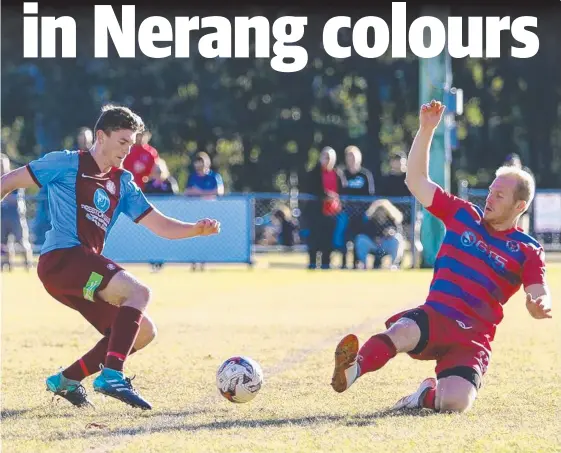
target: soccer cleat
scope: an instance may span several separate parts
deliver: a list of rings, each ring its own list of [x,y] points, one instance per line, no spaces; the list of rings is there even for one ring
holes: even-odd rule
[[[86,406],[94,407],[92,403],[88,399],[85,389],[79,381],[71,380],[62,375],[62,371],[56,374],[51,376],[46,379],[47,391],[54,393],[54,396],[59,396],[65,399],[75,406],[78,407],[88,407]]]
[[[151,404],[142,398],[139,394],[133,387],[131,383],[133,378],[126,378],[122,372],[107,368],[102,368],[102,371],[98,377],[94,380],[93,385],[95,391],[119,400],[133,407],[147,410],[152,408]]]
[[[423,399],[427,391],[436,388],[437,382],[435,378],[426,378],[420,385],[416,392],[400,399],[391,409],[395,411],[403,409],[410,409],[421,408],[422,406]]]
[[[359,339],[353,334],[349,334],[342,339],[338,345],[335,352],[335,365],[331,385],[336,392],[341,393],[348,389],[356,380],[359,376],[360,372],[357,360],[359,349]]]

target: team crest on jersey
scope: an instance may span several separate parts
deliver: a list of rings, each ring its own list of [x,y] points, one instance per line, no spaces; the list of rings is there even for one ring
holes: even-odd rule
[[[461,242],[463,246],[470,246],[474,244],[475,243],[477,239],[475,233],[474,233],[470,231],[464,231],[464,232],[461,237]]]
[[[512,241],[507,241],[506,245],[508,249],[512,252],[517,252],[520,250],[520,246],[518,242],[516,241],[514,241],[510,240]]]
[[[113,195],[115,195],[116,187],[114,182],[110,180],[106,183],[106,187],[109,192]]]
[[[95,191],[93,199],[95,207],[101,212],[104,213],[109,209],[110,205],[110,201],[109,197],[105,191],[106,190],[104,190],[100,188]]]

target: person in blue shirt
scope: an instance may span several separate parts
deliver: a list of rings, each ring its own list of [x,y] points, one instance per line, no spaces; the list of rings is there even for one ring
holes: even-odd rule
[[[194,163],[195,172],[191,173],[188,179],[185,192],[185,195],[203,196],[224,195],[224,186],[222,178],[219,174],[211,170],[211,160],[207,153],[201,152],[195,156]]]

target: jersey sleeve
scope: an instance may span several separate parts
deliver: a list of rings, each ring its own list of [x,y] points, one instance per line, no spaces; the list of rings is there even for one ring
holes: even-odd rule
[[[471,205],[470,203],[447,192],[439,186],[438,186],[434,194],[433,202],[426,210],[444,222],[452,218],[460,208]]]
[[[525,288],[534,284],[545,284],[545,253],[542,247],[537,248],[532,246],[525,261],[522,272],[522,283]]]
[[[34,181],[40,188],[50,183],[52,183],[62,178],[67,171],[76,165],[75,154],[68,151],[55,151],[46,154],[42,157],[29,163],[26,167]]]
[[[121,178],[123,203],[122,212],[132,220],[137,223],[153,210],[153,206],[149,203],[141,189],[135,182],[130,172],[124,172]]]

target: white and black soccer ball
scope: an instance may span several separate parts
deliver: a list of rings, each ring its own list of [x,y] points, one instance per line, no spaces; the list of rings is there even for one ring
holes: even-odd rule
[[[262,387],[264,381],[263,372],[259,364],[250,357],[232,357],[225,361],[219,368],[216,375],[217,385],[220,394],[230,401],[236,403],[245,403],[251,401],[255,397]]]

